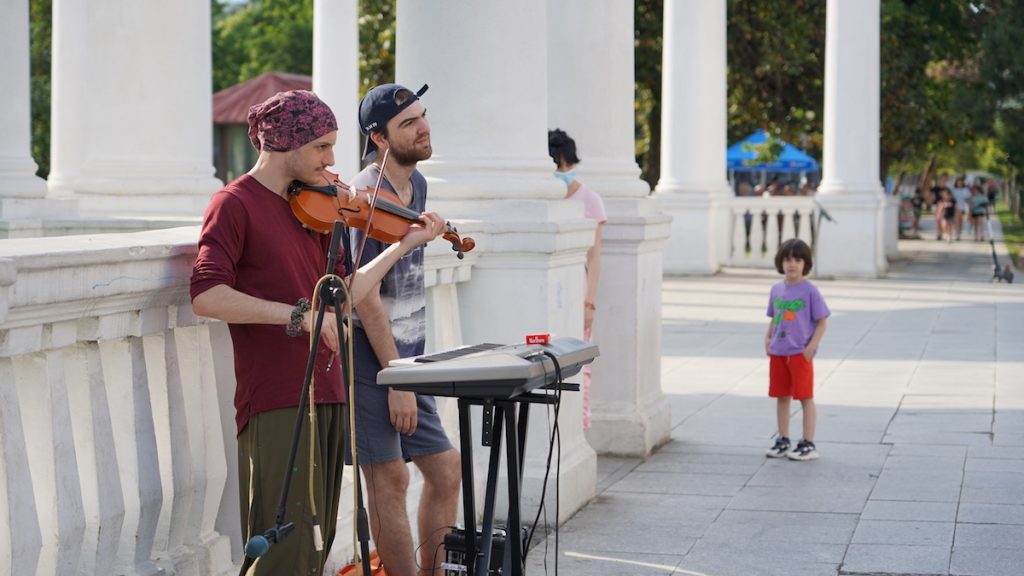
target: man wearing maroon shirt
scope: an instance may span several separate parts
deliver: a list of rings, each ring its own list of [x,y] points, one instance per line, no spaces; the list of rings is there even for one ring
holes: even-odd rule
[[[242,530],[246,540],[274,527],[277,508],[309,352],[308,334],[315,320],[307,302],[326,267],[328,238],[304,228],[291,212],[286,188],[295,180],[314,185],[322,183],[321,172],[333,164],[338,122],[329,108],[311,91],[282,92],[249,109],[249,138],[260,154],[253,169],[213,195],[205,214],[190,287],[194,313],[228,322],[234,350],[236,383],[235,398]],[[313,493],[317,514],[313,516],[309,496],[309,426],[304,426],[292,478],[286,521],[295,523],[295,531],[256,561],[243,563],[242,574],[306,574],[320,576],[335,533],[343,465],[342,450],[345,440],[341,409],[345,399],[340,368],[329,361],[339,350],[339,337],[335,322],[325,321],[315,363],[316,444],[314,448]],[[445,224],[436,214],[425,212],[422,225],[413,226],[407,235],[360,269],[351,284],[348,296],[356,303],[381,281],[384,273],[408,251],[438,236]],[[323,546],[318,546],[314,533],[318,517],[324,526]],[[334,273],[345,276],[344,265],[338,265]]]

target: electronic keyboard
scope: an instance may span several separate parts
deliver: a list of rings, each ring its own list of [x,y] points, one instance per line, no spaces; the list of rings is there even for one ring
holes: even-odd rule
[[[504,345],[487,343],[460,347],[433,354],[395,360],[378,373],[377,383],[394,389],[440,396],[485,399],[506,399],[515,397],[541,387],[551,385],[578,373],[583,365],[591,363],[599,354],[597,346],[572,337],[554,338],[549,344],[526,344]]]

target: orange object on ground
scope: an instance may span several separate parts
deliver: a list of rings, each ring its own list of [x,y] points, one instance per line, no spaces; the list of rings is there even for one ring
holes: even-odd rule
[[[370,553],[370,571],[373,576],[388,576],[382,565],[376,550]],[[352,563],[345,566],[339,571],[337,576],[362,576],[363,572],[362,562]]]

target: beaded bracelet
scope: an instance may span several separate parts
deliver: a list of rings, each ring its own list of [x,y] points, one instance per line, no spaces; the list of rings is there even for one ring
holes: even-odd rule
[[[291,311],[290,322],[285,329],[288,336],[295,337],[300,336],[303,332],[302,327],[302,323],[305,313],[311,309],[309,300],[303,297],[299,299]]]

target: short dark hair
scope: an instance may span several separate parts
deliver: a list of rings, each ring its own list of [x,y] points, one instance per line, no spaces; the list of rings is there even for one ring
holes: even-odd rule
[[[558,129],[549,130],[548,137],[549,154],[557,166],[560,160],[568,164],[578,164],[582,160],[578,159],[575,142],[565,131]]]
[[[784,274],[783,265],[783,261],[787,258],[801,259],[804,264],[803,275],[807,276],[813,268],[813,261],[810,247],[804,241],[797,238],[793,238],[784,242],[779,248],[775,258],[775,265],[777,270],[780,274]]]

